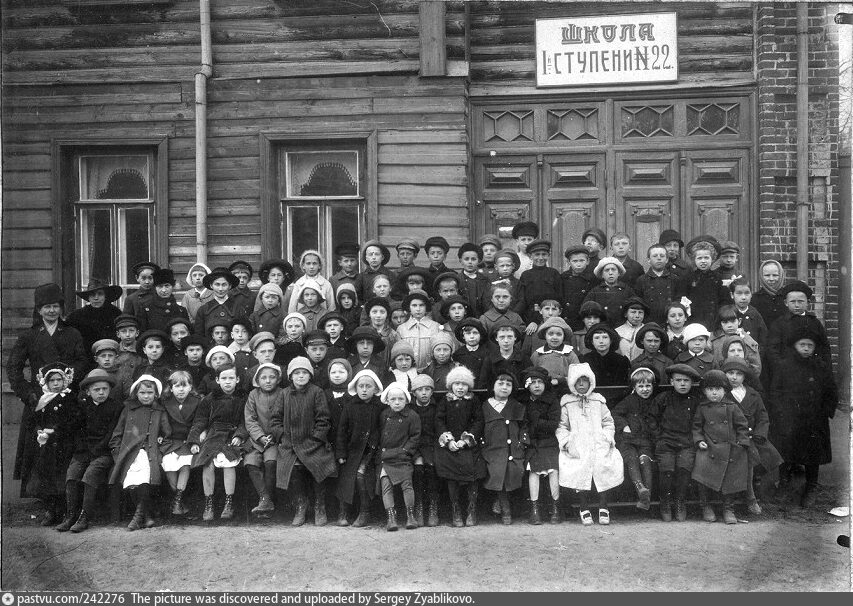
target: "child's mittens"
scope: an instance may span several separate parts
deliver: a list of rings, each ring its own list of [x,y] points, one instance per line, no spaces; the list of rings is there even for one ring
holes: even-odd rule
[[[445,447],[448,443],[453,442],[453,434],[447,431],[440,435],[439,440],[439,447]]]
[[[46,431],[42,430],[37,430],[37,442],[41,448],[42,447],[45,446],[48,440],[49,435]]]
[[[448,448],[451,452],[455,452],[459,450],[461,448],[458,446],[458,442],[454,441],[451,440],[448,444]]]

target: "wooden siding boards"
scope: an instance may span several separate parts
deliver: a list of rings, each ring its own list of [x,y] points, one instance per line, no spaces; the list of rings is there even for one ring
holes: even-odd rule
[[[554,89],[536,89],[535,84],[535,53],[534,28],[536,19],[584,15],[674,11],[678,13],[679,55],[679,83],[646,87],[671,90],[676,87],[741,85],[754,82],[754,7],[749,3],[629,3],[482,1],[473,1],[469,4],[470,18],[470,52],[471,96],[546,94],[555,94]],[[572,93],[580,93],[591,89],[572,88]]]

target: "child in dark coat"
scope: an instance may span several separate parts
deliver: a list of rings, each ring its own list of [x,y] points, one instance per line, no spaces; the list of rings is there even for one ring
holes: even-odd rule
[[[691,323],[684,328],[683,336],[687,349],[679,354],[674,358],[674,362],[678,364],[685,364],[693,368],[702,376],[713,369],[714,357],[709,348],[710,333],[701,323]]]
[[[244,392],[237,390],[239,379],[236,368],[233,364],[225,364],[217,369],[215,378],[217,387],[203,398],[196,412],[192,428],[187,439],[193,454],[198,455],[194,460],[193,467],[203,467],[203,487],[205,498],[204,521],[213,521],[214,515],[215,468],[222,468],[225,493],[224,505],[220,515],[221,519],[230,519],[234,517],[233,500],[236,483],[236,468],[242,459],[244,443],[248,437],[245,427],[244,414],[246,396]],[[206,438],[202,439],[202,433],[206,433]]]
[[[276,483],[278,452],[276,445],[277,441],[273,431],[272,416],[283,395],[280,385],[282,372],[280,367],[270,362],[263,362],[256,367],[251,381],[254,388],[249,394],[244,409],[244,421],[250,445],[243,459],[243,464],[259,497],[259,504],[250,511],[260,519],[268,519],[275,509],[274,500]]]
[[[712,237],[703,235],[696,238],[687,244],[686,248],[688,256],[692,261],[695,269],[684,277],[684,294],[691,302],[691,321],[701,323],[708,330],[712,329],[717,316],[719,307],[730,302],[730,295],[727,287],[723,285],[722,278],[718,270],[711,269],[711,265],[718,255],[720,246],[718,242]]]
[[[485,359],[488,354],[488,336],[481,322],[474,318],[465,318],[456,327],[454,331],[455,339],[463,344],[452,355],[453,361],[469,369],[475,376],[475,382]]]
[[[479,455],[479,443],[483,430],[483,414],[479,399],[472,392],[474,385],[474,375],[462,365],[449,372],[446,383],[447,395],[438,402],[435,429],[438,436],[439,449],[435,453],[436,475],[446,481],[451,505],[453,527],[472,526],[477,524],[476,513],[479,475],[475,463]],[[467,487],[467,517],[464,523],[459,502],[459,487]]]
[[[692,422],[700,401],[700,392],[692,386],[694,381],[698,381],[702,378],[695,369],[685,364],[675,364],[665,369],[673,387],[672,391],[662,393],[657,396],[652,404],[651,415],[654,419],[655,428],[655,456],[659,465],[660,514],[663,521],[668,522],[672,521],[672,513],[673,483],[677,521],[685,521],[687,516],[685,499],[695,458],[695,451],[692,436]]]
[[[481,442],[481,456],[486,468],[487,475],[484,488],[498,493],[503,525],[512,524],[509,493],[521,487],[524,471],[525,450],[530,441],[527,430],[527,420],[524,408],[512,395],[518,385],[515,375],[501,370],[496,377],[492,388],[493,396],[482,404],[484,427]]]
[[[631,370],[643,367],[651,369],[656,374],[656,380],[659,385],[667,383],[666,368],[673,364],[673,360],[660,352],[668,347],[668,337],[666,331],[655,322],[648,322],[638,331],[635,340],[635,345],[640,348],[641,352],[631,363]]]
[[[532,266],[520,275],[519,282],[518,299],[515,303],[515,311],[521,315],[525,322],[527,334],[532,334],[542,320],[541,316],[536,308],[536,304],[544,299],[562,300],[562,282],[560,272],[556,269],[547,266],[551,255],[551,241],[538,239],[527,245],[526,252],[532,261]]]
[[[586,296],[585,301],[596,301],[601,305],[609,324],[614,328],[622,322],[622,304],[626,299],[635,295],[634,289],[619,280],[625,275],[625,270],[621,263],[614,257],[604,257],[598,262],[593,271],[596,278],[600,278],[602,282],[592,288]]]
[[[414,508],[416,521],[420,527],[424,525],[424,502],[428,500],[427,526],[434,527],[438,525],[438,486],[435,465],[435,453],[438,437],[435,427],[435,422],[437,407],[433,397],[434,383],[428,375],[419,375],[412,380],[411,391],[414,398],[411,408],[419,415],[421,424],[421,436],[414,462],[413,482],[415,494]]]
[[[382,383],[374,371],[366,369],[357,372],[348,386],[347,390],[350,398],[342,410],[335,445],[335,453],[339,466],[337,493],[342,509],[353,502],[357,491],[359,499],[359,514],[352,524],[355,528],[366,526],[369,522],[371,500],[374,494],[375,478],[375,469],[373,458],[378,444],[379,432],[379,415],[383,407],[378,395],[383,389]]]
[[[620,337],[612,327],[605,323],[601,323],[590,328],[585,337],[585,345],[591,350],[579,358],[580,362],[589,364],[596,378],[596,384],[600,387],[624,386],[628,384],[628,378],[630,374],[630,362],[626,357],[618,353]],[[608,407],[613,407],[625,394],[627,390],[621,389],[619,390],[610,390],[606,396]]]
[[[386,531],[397,531],[397,522],[393,488],[396,484],[401,486],[406,510],[406,529],[414,529],[418,527],[414,512],[415,495],[412,484],[413,460],[418,451],[421,429],[420,416],[406,405],[410,402],[409,386],[401,383],[393,382],[381,393],[380,401],[387,406],[380,414],[379,423],[379,447],[376,454],[382,500],[387,513]]]
[[[308,358],[296,357],[290,363],[286,371],[291,385],[284,389],[282,396],[276,400],[270,421],[270,432],[274,441],[278,443],[277,479],[276,484],[279,488],[286,489],[295,502],[295,513],[291,525],[298,526],[304,524],[307,511],[307,484],[312,481],[315,500],[314,515],[315,526],[323,526],[328,522],[325,507],[325,479],[337,475],[334,456],[327,439],[330,423],[327,401],[322,389],[310,382],[313,374],[313,368]]]
[[[169,418],[172,431],[170,438],[165,444],[161,465],[171,488],[174,492],[172,507],[172,515],[185,515],[188,511],[183,502],[183,495],[188,482],[193,458],[187,439],[193,424],[196,411],[202,398],[194,392],[192,380],[188,372],[182,370],[173,372],[168,379],[170,389],[167,397],[163,398],[163,406]]]
[[[698,484],[704,520],[708,522],[717,521],[713,509],[708,502],[709,491],[721,492],[723,500],[723,516],[726,524],[737,524],[733,508],[733,495],[746,490],[749,464],[747,450],[750,446],[748,424],[739,406],[726,396],[726,390],[729,384],[725,374],[719,370],[711,370],[702,378],[701,385],[704,395],[693,421],[693,439],[698,449],[696,456],[692,477]]]
[[[559,400],[550,388],[551,380],[547,370],[541,367],[530,367],[523,371],[521,378],[527,391],[518,398],[525,408],[530,440],[526,453],[526,468],[528,472],[528,483],[530,503],[530,523],[538,526],[542,523],[538,505],[540,489],[540,481],[547,478],[551,499],[549,511],[551,525],[560,523],[559,506],[559,446],[555,433],[560,421],[560,409]]]
[[[167,414],[159,400],[162,393],[162,383],[153,375],[142,375],[130,387],[130,399],[126,402],[109,443],[114,460],[114,464],[109,479],[109,484],[131,490],[136,502],[136,508],[133,518],[126,528],[131,531],[153,527],[156,523],[152,516],[150,486],[159,486],[161,479],[161,444],[170,438],[171,428]]]
[[[327,368],[328,386],[324,391],[327,400],[330,418],[330,426],[327,436],[330,448],[334,454],[336,451],[337,433],[343,408],[350,397],[347,391],[347,387],[353,376],[352,368],[345,358],[337,357],[331,359]],[[337,515],[338,513],[337,526],[349,526],[346,514],[346,508],[344,503],[338,500]],[[327,495],[331,494],[336,499],[338,479],[329,479],[330,485]]]
[[[652,397],[656,380],[656,373],[648,367],[639,367],[631,373],[630,380],[634,390],[613,408],[612,415],[614,420],[616,443],[624,461],[630,479],[635,488],[638,497],[637,508],[646,511],[650,510],[650,497],[653,478],[653,436],[654,420],[651,415]]]

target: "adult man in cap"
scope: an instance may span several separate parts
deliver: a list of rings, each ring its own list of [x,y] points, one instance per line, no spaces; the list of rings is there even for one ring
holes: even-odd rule
[[[82,307],[71,312],[68,316],[66,321],[68,325],[77,329],[83,337],[85,349],[89,350],[94,342],[103,339],[113,338],[115,334],[114,323],[116,318],[121,314],[121,310],[112,303],[123,295],[123,289],[117,285],[110,285],[107,281],[92,277],[84,290],[76,291],[76,295],[88,303]]]
[[[34,414],[36,406],[43,392],[36,378],[36,371],[46,365],[55,362],[61,362],[73,367],[75,384],[82,378],[89,364],[89,360],[80,331],[63,322],[64,295],[60,286],[54,283],[39,285],[34,292],[33,325],[21,334],[12,349],[6,366],[9,382],[15,394],[24,404],[20,422],[16,461],[13,477],[20,480],[23,450],[30,417]],[[29,378],[23,373],[27,364],[30,370]],[[21,496],[25,496],[25,487],[21,485]]]
[[[247,310],[246,315],[248,316],[254,309],[257,293],[251,290],[248,285],[253,275],[253,268],[247,261],[241,260],[237,260],[229,265],[228,270],[239,279],[238,285],[231,290],[230,295],[236,302],[240,306]]]
[[[528,245],[539,237],[539,229],[536,223],[530,221],[526,221],[516,224],[512,229],[512,236],[515,241],[515,245],[519,258],[519,264],[514,274],[516,278],[520,278],[521,274],[532,266],[532,261],[526,251]]]
[[[139,284],[139,288],[127,295],[122,309],[122,313],[129,314],[139,317],[141,304],[140,300],[154,295],[153,284],[153,280],[154,272],[159,270],[161,267],[152,261],[143,261],[133,265],[132,270],[136,279]]]

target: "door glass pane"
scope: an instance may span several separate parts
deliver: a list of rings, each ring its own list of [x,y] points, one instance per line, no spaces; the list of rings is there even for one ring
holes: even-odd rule
[[[145,208],[119,209],[120,230],[121,229],[119,244],[119,261],[120,275],[117,277],[121,284],[128,284],[133,276],[132,267],[137,263],[151,259],[150,238],[151,225],[149,211]]]
[[[91,277],[107,280],[111,280],[111,259],[112,237],[110,209],[82,209],[81,214],[81,238],[79,254],[80,262],[80,287],[85,286]]]
[[[120,156],[84,156],[80,158],[80,200],[105,200],[109,199],[134,200],[146,200],[150,199],[149,190],[149,157],[145,155],[124,155]]]
[[[287,240],[290,244],[289,256],[292,263],[297,264],[302,252],[309,249],[319,249],[319,207],[315,206],[305,207],[288,207],[288,236]]]
[[[354,197],[359,195],[358,152],[354,151],[304,151],[304,152],[286,152],[286,168],[287,198],[311,197]]]
[[[329,206],[327,212],[328,212],[331,236],[330,249],[333,251],[335,246],[343,242],[359,242],[359,209],[357,205],[349,205],[345,206]]]

